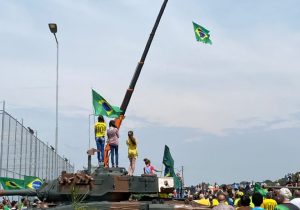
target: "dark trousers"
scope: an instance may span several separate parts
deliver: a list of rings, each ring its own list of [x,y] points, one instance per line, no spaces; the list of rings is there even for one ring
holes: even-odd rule
[[[115,165],[115,162],[117,167],[118,165],[118,145],[110,145],[111,155],[111,159],[112,167],[116,166]]]

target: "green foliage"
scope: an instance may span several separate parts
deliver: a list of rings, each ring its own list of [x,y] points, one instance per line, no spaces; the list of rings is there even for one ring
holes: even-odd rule
[[[88,192],[84,194],[79,194],[79,190],[78,187],[74,186],[73,186],[71,190],[71,196],[72,206],[74,210],[86,210],[88,209],[86,205],[82,202],[84,201],[86,197]]]

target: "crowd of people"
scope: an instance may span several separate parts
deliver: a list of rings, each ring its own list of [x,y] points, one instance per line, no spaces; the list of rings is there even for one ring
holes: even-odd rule
[[[241,210],[294,210],[300,210],[300,190],[297,189],[293,191],[285,187],[279,189],[267,188],[263,185],[261,189],[257,190],[254,186],[248,185],[245,187],[233,188],[227,185],[223,185],[222,187],[212,187],[204,188],[200,185],[195,187],[190,187],[189,189],[184,191],[184,197],[190,201],[197,203],[199,205],[209,207],[215,210],[232,210],[236,209]]]
[[[3,196],[2,201],[0,204],[0,210],[22,210],[36,208],[47,208],[48,206],[47,204],[43,203],[37,199],[35,199],[32,201],[31,201],[24,197],[22,198],[21,199],[19,202],[14,200],[12,201],[11,201],[5,197],[4,198]]]

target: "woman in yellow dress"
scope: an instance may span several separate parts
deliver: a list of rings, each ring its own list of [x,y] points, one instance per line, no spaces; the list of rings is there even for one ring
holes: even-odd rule
[[[128,156],[130,163],[128,170],[128,175],[132,176],[134,172],[135,168],[136,159],[138,155],[137,146],[137,141],[135,137],[133,135],[133,131],[129,131],[128,134],[128,138],[126,142],[126,143],[128,146]]]

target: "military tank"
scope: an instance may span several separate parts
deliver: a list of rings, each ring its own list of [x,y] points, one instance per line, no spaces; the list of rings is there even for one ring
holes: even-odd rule
[[[117,167],[111,168],[102,166],[98,167],[95,171],[91,172],[91,156],[95,153],[96,149],[91,149],[87,151],[88,157],[88,169],[86,170],[75,173],[66,173],[64,170],[57,179],[44,183],[39,189],[35,190],[31,189],[17,190],[4,190],[0,191],[0,196],[20,195],[21,196],[37,196],[42,201],[59,203],[60,202],[74,202],[74,199],[78,199],[85,202],[96,201],[128,201],[131,195],[140,195],[140,194],[154,198],[158,198],[158,193],[172,193],[174,189],[174,182],[172,177],[165,177],[159,178],[155,175],[129,176],[125,168],[121,167]]]

